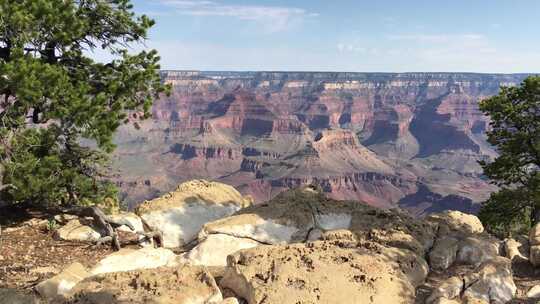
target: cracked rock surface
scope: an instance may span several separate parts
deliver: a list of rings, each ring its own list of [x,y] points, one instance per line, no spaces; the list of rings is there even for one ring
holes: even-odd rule
[[[202,267],[184,266],[176,268],[164,268],[105,274],[92,277],[85,280],[76,286],[73,292],[74,296],[68,303],[75,304],[129,303],[178,304],[218,304],[222,302],[222,295],[214,279],[207,270]]]
[[[233,289],[238,296],[246,299],[248,303],[370,303],[411,303],[414,298],[416,286],[407,274],[415,273],[427,275],[427,266],[414,256],[414,252],[389,248],[372,243],[347,243],[320,241],[313,243],[276,246],[262,246],[238,252],[229,257],[229,267],[220,283],[223,287]]]

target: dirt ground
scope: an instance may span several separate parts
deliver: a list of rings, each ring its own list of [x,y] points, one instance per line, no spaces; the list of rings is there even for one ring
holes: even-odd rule
[[[52,232],[47,230],[47,221],[55,215],[33,208],[22,206],[0,207],[0,225],[2,229],[0,236],[0,288],[7,288],[25,291],[30,291],[35,285],[43,280],[53,276],[73,262],[79,262],[87,267],[95,264],[98,260],[111,253],[112,249],[108,246],[98,247],[91,244],[60,241],[54,240]]]

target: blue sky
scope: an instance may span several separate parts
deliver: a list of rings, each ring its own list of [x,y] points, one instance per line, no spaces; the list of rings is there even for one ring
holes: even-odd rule
[[[304,70],[308,71],[417,72],[441,71],[456,72],[540,72],[540,1],[534,0],[392,0],[300,0],[296,1],[244,0],[133,0],[136,12],[150,15],[157,22],[145,46],[157,49],[162,56],[162,68],[173,69],[223,70]]]

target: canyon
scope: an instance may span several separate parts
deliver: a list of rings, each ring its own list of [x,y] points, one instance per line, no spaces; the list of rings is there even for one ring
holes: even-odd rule
[[[489,126],[489,120],[477,107],[481,100],[498,93],[500,86],[516,86],[528,75],[520,74],[412,73],[255,72],[162,71],[162,81],[172,86],[171,94],[155,101],[150,119],[138,122],[138,129],[126,124],[119,130],[115,140],[118,147],[113,157],[114,180],[121,189],[122,199],[132,208],[142,201],[156,197],[173,189],[183,181],[204,178],[232,185],[244,195],[250,195],[256,203],[267,201],[284,190],[308,184],[317,184],[330,198],[356,200],[381,208],[401,207],[418,216],[449,209],[472,213],[478,211],[480,205],[496,187],[483,177],[478,161],[492,159],[497,153],[486,141],[485,133]]]

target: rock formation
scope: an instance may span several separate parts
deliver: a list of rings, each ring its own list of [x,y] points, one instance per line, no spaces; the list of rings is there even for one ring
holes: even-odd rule
[[[172,95],[155,101],[152,119],[142,122],[140,131],[125,127],[119,131],[116,140],[118,148],[114,162],[120,170],[116,180],[129,204],[156,197],[173,189],[180,182],[196,178],[220,181],[235,186],[242,194],[249,194],[258,202],[267,201],[283,190],[309,184],[318,184],[331,198],[359,200],[374,206],[389,208],[400,206],[418,215],[451,209],[474,213],[478,208],[477,203],[487,198],[494,187],[482,179],[478,160],[491,158],[496,154],[486,142],[484,133],[489,122],[478,109],[478,102],[483,98],[496,94],[501,85],[516,85],[527,75],[450,74],[446,73],[402,74],[253,72],[184,72],[164,71],[162,80],[173,85]]]
[[[224,184],[199,180],[182,183],[176,190],[154,200],[145,202],[137,207],[137,212],[145,223],[153,230],[161,232],[163,237],[163,245],[166,247],[179,247],[187,244],[194,240],[198,232],[204,223],[230,215],[241,208],[245,207],[251,203],[249,199],[244,197],[232,187]]]
[[[78,304],[128,303],[183,304],[200,303],[221,304],[224,299],[214,279],[205,268],[185,266],[177,268],[167,268],[148,270],[142,270],[120,273],[100,275],[90,278],[77,285],[73,291],[73,298],[69,303]]]
[[[328,303],[509,303],[518,294],[512,273],[516,263],[529,263],[529,254],[523,244],[516,240],[501,241],[487,234],[477,217],[456,211],[433,214],[425,219],[416,219],[399,209],[379,209],[352,201],[339,201],[329,198],[315,185],[281,193],[266,203],[241,208],[233,214],[223,214],[221,218],[209,219],[203,214],[192,214],[190,219],[197,223],[207,221],[200,227],[191,244],[179,241],[178,256],[171,250],[162,248],[124,249],[106,257],[87,270],[75,264],[56,276],[39,284],[37,288],[43,296],[54,299],[60,303],[96,304],[109,301],[152,303],[244,303],[251,304]],[[209,193],[198,192],[201,197],[211,198],[219,184],[198,181],[180,186],[179,191],[166,197],[181,197],[193,195],[195,186],[205,185]],[[178,205],[156,200],[142,205],[143,210],[178,208]],[[236,192],[227,192],[237,199],[245,199]],[[530,288],[531,299],[537,296],[537,289]],[[174,229],[183,229],[181,225],[174,225]]]

